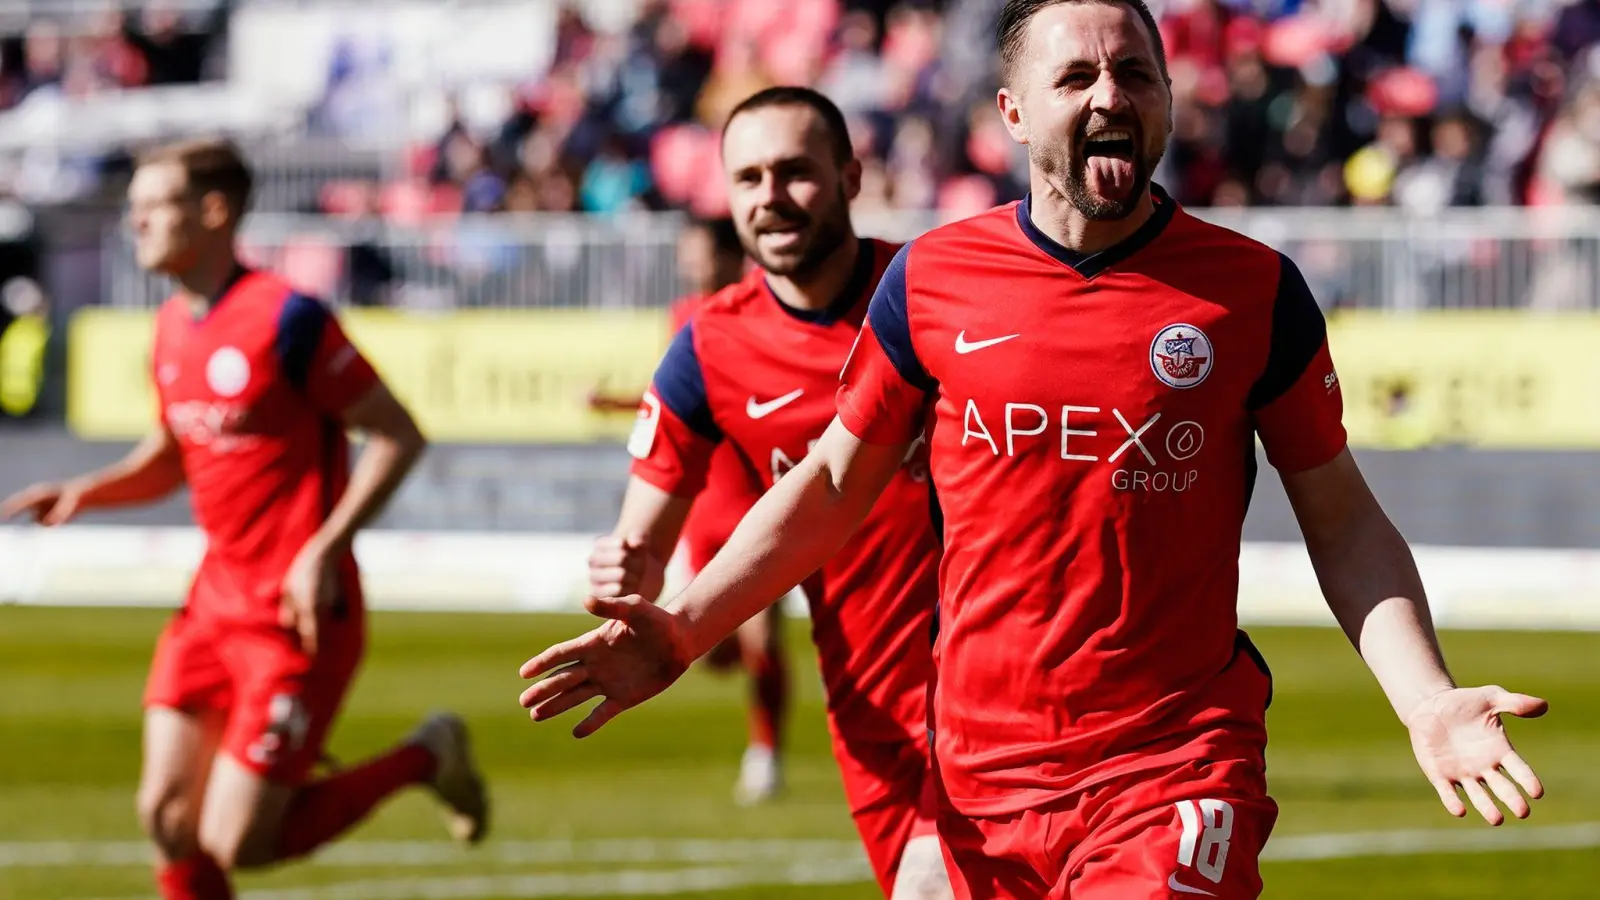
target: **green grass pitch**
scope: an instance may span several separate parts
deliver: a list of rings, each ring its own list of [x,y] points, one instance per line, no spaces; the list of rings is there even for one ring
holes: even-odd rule
[[[385,747],[432,708],[453,708],[468,717],[493,789],[497,815],[490,841],[473,851],[449,845],[429,800],[416,791],[379,810],[351,839],[311,861],[240,879],[246,900],[673,896],[836,900],[876,896],[856,851],[822,724],[820,693],[802,622],[792,625],[797,692],[784,799],[750,811],[734,806],[730,791],[743,741],[742,680],[695,671],[671,691],[582,743],[568,735],[576,715],[536,727],[515,704],[518,665],[533,652],[588,625],[579,617],[392,613],[373,616],[369,658],[332,740],[331,752],[346,762]],[[1283,811],[1266,868],[1267,897],[1384,899],[1600,898],[1600,634],[1450,633],[1444,639],[1458,679],[1542,694],[1553,702],[1548,718],[1511,724],[1513,738],[1544,779],[1549,794],[1530,819],[1492,830],[1479,820],[1453,821],[1415,769],[1404,734],[1358,659],[1335,631],[1313,629],[1256,629],[1251,632],[1276,672],[1269,778]],[[0,609],[0,898],[126,898],[154,896],[131,806],[140,750],[138,702],[150,649],[166,613],[148,610]],[[1329,840],[1326,835],[1414,830],[1425,834]]]

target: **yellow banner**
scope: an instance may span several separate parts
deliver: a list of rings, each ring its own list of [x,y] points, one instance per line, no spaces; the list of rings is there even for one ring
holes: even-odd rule
[[[341,314],[341,324],[434,441],[455,442],[585,442],[624,438],[632,425],[632,416],[590,412],[586,400],[592,389],[614,394],[638,393],[646,387],[670,337],[668,316],[661,310],[473,310],[437,314],[358,310]],[[149,313],[87,308],[74,316],[69,335],[68,422],[77,435],[99,439],[138,437],[148,431],[156,416],[149,362],[153,318]]]
[[[1345,422],[1354,447],[1409,449],[1450,444],[1505,449],[1600,449],[1600,352],[1600,316],[1506,311],[1415,313],[1345,312],[1329,319],[1329,342],[1345,396]]]
[[[1600,334],[1600,315],[1442,312],[1412,314],[1345,312],[1329,318],[1330,343],[1342,383],[1351,442],[1357,447],[1399,449],[1455,444],[1495,448],[1600,449]],[[669,323],[663,311],[474,310],[435,314],[358,310],[340,316],[347,330],[434,440],[458,442],[583,442],[626,438],[631,416],[590,412],[585,399],[592,389],[629,395],[645,388],[669,338]],[[146,433],[156,415],[148,359],[153,317],[141,312],[89,308],[74,316],[69,337],[68,420],[75,432],[88,438],[131,438]]]

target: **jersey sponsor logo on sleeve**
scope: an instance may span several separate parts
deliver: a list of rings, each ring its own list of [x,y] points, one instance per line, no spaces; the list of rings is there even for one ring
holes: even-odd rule
[[[1150,359],[1152,370],[1159,380],[1172,387],[1182,389],[1192,388],[1203,382],[1213,368],[1214,360],[1213,348],[1208,338],[1200,329],[1188,324],[1174,324],[1165,327],[1158,332],[1151,344]]]
[[[213,352],[206,365],[206,381],[211,390],[219,396],[226,398],[237,396],[248,386],[251,375],[250,364],[244,353],[234,346],[224,346]]]
[[[769,401],[761,402],[754,396],[748,397],[746,411],[749,418],[757,420],[765,418],[778,410],[800,398],[804,393],[804,389],[800,388]]]
[[[1330,370],[1328,374],[1325,376],[1323,381],[1325,389],[1330,393],[1338,386],[1339,381],[1338,376],[1336,371]]]
[[[651,392],[646,392],[643,396],[636,420],[627,443],[627,451],[636,459],[646,459],[652,450],[660,419],[660,400]]]
[[[970,342],[966,340],[965,330],[957,334],[955,342],[955,352],[959,355],[965,355],[1009,341],[1020,336],[1020,332],[998,337]]]

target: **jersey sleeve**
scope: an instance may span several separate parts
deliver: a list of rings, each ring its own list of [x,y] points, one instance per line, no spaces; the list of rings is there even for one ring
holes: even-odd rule
[[[1249,399],[1252,414],[1270,463],[1281,472],[1305,471],[1330,461],[1344,449],[1348,440],[1342,421],[1342,394],[1328,346],[1326,322],[1300,271],[1291,260],[1279,253],[1281,270],[1272,319],[1271,345],[1265,370],[1253,387]]]
[[[644,395],[628,448],[633,457],[632,474],[674,496],[692,497],[704,489],[713,451],[723,436],[714,419],[706,391],[704,375],[695,347],[692,324],[687,324],[674,338],[656,372],[651,387]]]
[[[350,341],[329,309],[319,301],[301,294],[293,294],[285,304],[279,318],[276,349],[282,373],[295,389],[303,393],[322,412],[336,417],[371,390],[380,381],[373,368]]]
[[[902,247],[888,266],[870,302],[866,319],[842,372],[836,399],[838,418],[851,433],[867,443],[898,444],[915,439],[924,427],[926,406],[938,385],[919,361],[912,344],[907,309],[906,273],[907,261],[913,242]]]

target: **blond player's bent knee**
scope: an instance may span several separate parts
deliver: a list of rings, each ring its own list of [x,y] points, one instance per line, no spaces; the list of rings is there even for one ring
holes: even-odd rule
[[[953,900],[953,892],[947,872],[943,853],[937,835],[925,835],[911,838],[902,854],[901,861],[896,874],[891,900]]]

